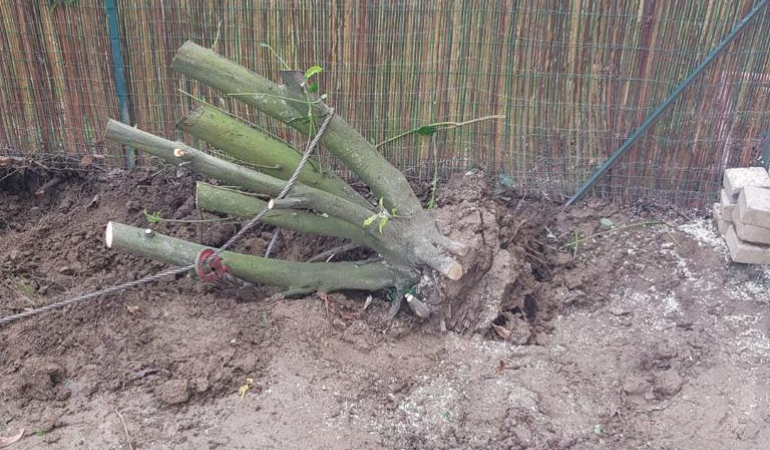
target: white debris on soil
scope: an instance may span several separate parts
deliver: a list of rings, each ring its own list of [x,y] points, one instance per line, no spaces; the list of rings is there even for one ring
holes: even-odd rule
[[[741,279],[734,277],[730,279],[725,289],[726,293],[731,300],[740,301],[757,301],[766,303],[770,303],[770,265],[765,265],[761,266],[756,266],[752,267],[758,273],[748,280]]]
[[[429,380],[425,378],[426,384],[418,386],[410,392],[408,397],[399,405],[398,409],[403,415],[403,420],[397,427],[410,427],[414,430],[429,431],[424,435],[428,440],[435,441],[445,435],[450,429],[455,427],[457,423],[455,417],[459,403],[462,399],[462,394],[457,389],[456,383],[444,377],[439,377]],[[404,429],[398,431],[408,431]]]
[[[747,359],[750,361],[762,361],[767,360],[770,356],[770,338],[762,331],[757,326],[760,319],[753,315],[730,315],[723,318],[724,322],[731,331],[737,335],[735,345],[737,348],[736,356],[741,357],[738,359]]]
[[[742,332],[738,336],[738,343],[741,354],[753,359],[761,361],[766,361],[770,352],[770,338],[756,327]]]
[[[652,311],[656,313],[637,316],[637,319],[645,323],[649,330],[660,331],[670,327],[670,317],[681,312],[681,308],[673,293],[662,293],[652,289],[647,293],[638,292],[631,289],[625,289],[618,295],[613,295],[615,301],[620,305],[631,306],[633,311]]]
[[[669,293],[661,299],[663,309],[666,314],[671,314],[682,311],[679,303],[676,299],[674,293]]]
[[[750,269],[757,272],[749,280],[739,277],[731,277],[725,285],[725,292],[730,299],[737,301],[757,301],[770,303],[770,265],[754,266]],[[693,238],[702,246],[709,246],[718,254],[724,258],[726,271],[729,263],[729,252],[723,238],[719,234],[712,220],[700,218],[676,227],[682,232]],[[694,281],[693,275],[687,267],[686,259],[676,252],[671,252],[677,259],[677,267],[688,280]],[[714,285],[709,281],[712,277],[707,273],[701,273],[695,286],[709,291]],[[739,270],[743,270],[742,266]]]
[[[722,237],[718,233],[715,225],[711,219],[701,218],[696,218],[687,223],[679,225],[677,229],[682,232],[695,239],[701,246],[705,245],[711,247],[720,255],[727,256],[728,250],[726,245]]]

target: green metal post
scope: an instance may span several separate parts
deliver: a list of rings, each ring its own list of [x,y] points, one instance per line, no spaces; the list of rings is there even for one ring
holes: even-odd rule
[[[608,159],[599,167],[585,183],[569,200],[565,205],[570,206],[582,198],[614,164],[645,132],[665,109],[673,103],[676,99],[712,61],[733,41],[753,18],[758,15],[761,10],[767,6],[770,0],[763,0],[758,3],[709,54],[693,72],[681,83],[675,89],[661,104],[658,108],[649,115],[638,129],[622,143],[620,147],[612,153]]]

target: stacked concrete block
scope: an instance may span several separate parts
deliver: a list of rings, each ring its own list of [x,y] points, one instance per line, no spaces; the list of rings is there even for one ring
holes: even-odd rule
[[[739,263],[760,264],[770,263],[770,176],[765,169],[756,167],[727,169],[724,175],[724,188],[721,193],[720,203],[714,205],[713,214],[720,232],[726,241],[732,260]]]

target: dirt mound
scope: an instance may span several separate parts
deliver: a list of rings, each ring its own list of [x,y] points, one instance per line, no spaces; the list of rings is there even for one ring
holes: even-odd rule
[[[183,276],[15,323],[0,330],[0,437],[24,427],[28,433],[9,449],[129,448],[165,448],[472,449],[476,448],[623,449],[659,448],[756,450],[770,440],[770,311],[770,271],[727,265],[724,249],[706,220],[686,221],[650,209],[634,210],[597,202],[563,212],[550,203],[484,193],[481,175],[459,178],[443,188],[437,215],[449,233],[457,233],[488,249],[473,263],[479,280],[458,289],[470,298],[492,300],[499,311],[454,304],[450,308],[468,308],[464,320],[446,326],[483,332],[470,335],[441,332],[437,322],[425,324],[409,314],[406,307],[390,322],[386,297],[378,293],[365,311],[363,294],[351,293],[278,301],[269,289],[212,292]],[[6,315],[58,299],[62,293],[82,293],[162,270],[162,265],[105,249],[102,234],[108,219],[138,225],[145,223],[144,209],[172,219],[200,219],[192,201],[194,179],[172,173],[72,177],[42,197],[33,194],[47,179],[34,176],[6,178],[0,190],[0,315]],[[215,245],[230,237],[235,225],[157,224],[162,232]],[[283,256],[303,258],[334,243],[288,237],[280,249]],[[237,247],[240,252],[262,253],[272,231],[258,230]],[[481,318],[496,327],[483,328]],[[644,224],[662,220],[669,225]]]
[[[526,242],[515,242],[517,232],[507,228],[506,208],[492,196],[485,173],[476,171],[453,176],[443,189],[439,199],[440,207],[432,212],[440,231],[450,239],[467,244],[471,251],[461,259],[465,273],[462,279],[455,281],[425,277],[419,289],[428,294],[427,301],[436,313],[434,319],[442,330],[450,330],[467,333],[486,332],[495,320],[502,321],[497,328],[504,337],[526,343],[530,335],[528,322],[534,321],[538,307],[534,295],[537,284],[525,250]],[[549,219],[541,218],[538,222],[544,222]],[[526,318],[525,309],[531,313]],[[525,307],[526,298],[530,299]]]

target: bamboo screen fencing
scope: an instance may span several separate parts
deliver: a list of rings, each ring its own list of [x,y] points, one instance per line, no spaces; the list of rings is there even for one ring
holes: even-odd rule
[[[442,175],[479,166],[522,192],[545,195],[558,200],[573,193],[599,163],[611,153],[703,58],[758,0],[397,0],[117,0],[120,34],[129,95],[131,124],[168,138],[184,138],[173,128],[177,119],[202,99],[291,140],[299,139],[272,121],[170,70],[174,50],[189,38],[277,81],[280,62],[260,43],[267,43],[293,68],[303,69],[316,64],[326,68],[318,79],[332,106],[374,143],[410,129],[438,121],[463,121],[502,113],[506,119],[480,122],[429,137],[412,135],[382,147],[383,153],[411,178],[430,180],[436,167]],[[0,0],[0,154],[70,162],[74,168],[85,154],[105,155],[105,165],[122,165],[123,149],[101,139],[107,117],[119,118],[104,0]],[[630,202],[641,199],[685,206],[705,207],[716,195],[723,167],[756,165],[762,139],[770,128],[770,16],[766,11],[701,75],[601,182],[595,193]]]

